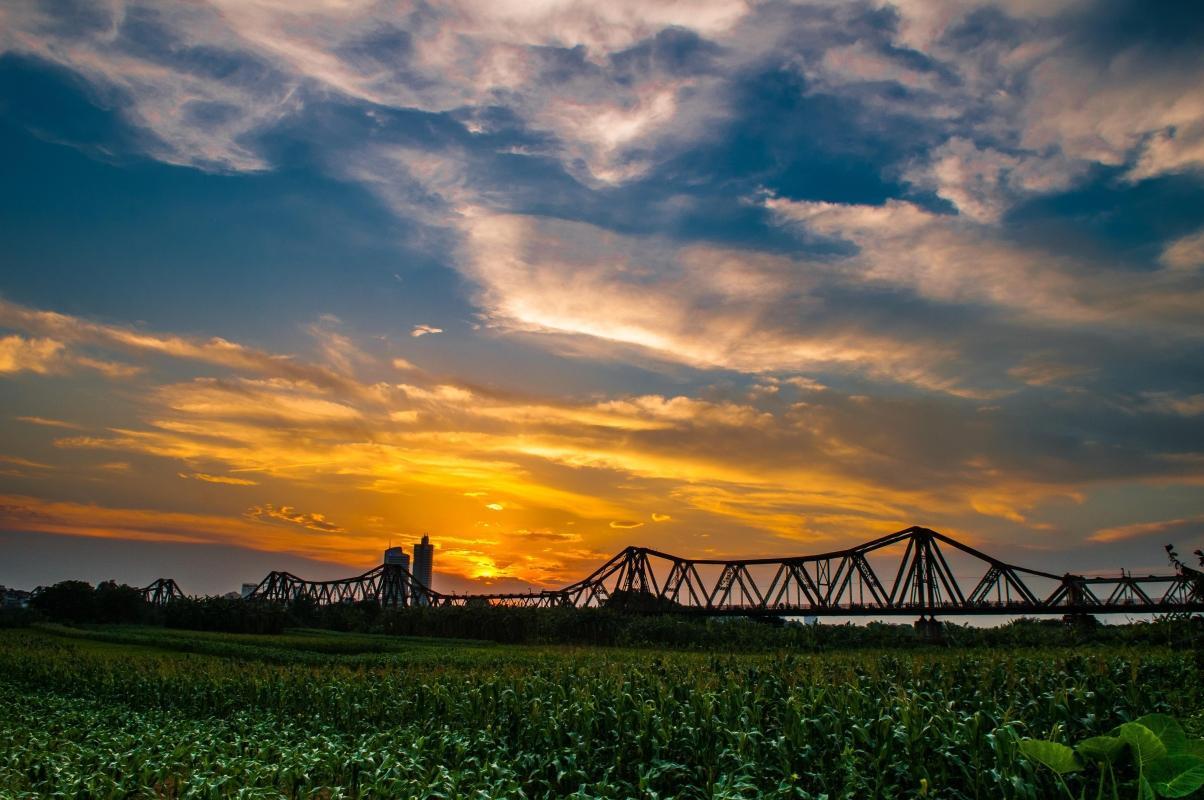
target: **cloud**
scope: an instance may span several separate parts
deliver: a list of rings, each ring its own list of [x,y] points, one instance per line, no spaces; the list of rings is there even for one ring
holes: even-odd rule
[[[30,372],[43,375],[68,373],[79,367],[96,371],[110,378],[127,378],[138,374],[142,370],[135,366],[93,358],[70,350],[63,342],[47,338],[26,338],[18,335],[0,336],[0,374],[9,373]]]
[[[307,385],[278,380],[196,378],[190,382],[165,385],[157,390],[162,405],[184,415],[195,417],[217,417],[228,420],[286,420],[298,425],[325,425],[351,423],[362,417],[362,412],[354,406],[328,398]]]
[[[1010,207],[1028,196],[1048,193],[1066,188],[1085,171],[1085,164],[1036,154],[1030,151],[1005,152],[988,146],[981,146],[966,138],[953,137],[934,149],[921,161],[913,163],[907,174],[909,181],[918,187],[931,190],[954,205],[960,214],[981,223],[996,223]]]
[[[488,129],[475,112],[501,107],[559,140],[559,146],[547,148],[588,179],[614,180],[640,173],[633,165],[661,134],[691,130],[676,118],[697,121],[717,98],[699,99],[696,75],[675,76],[652,59],[617,58],[641,42],[680,29],[715,36],[732,29],[749,10],[743,3],[694,0],[655,7],[642,3],[563,3],[534,7],[453,2],[437,8],[400,10],[388,4],[362,3],[341,7],[320,3],[279,5],[218,2],[201,6],[164,6],[134,3],[76,18],[56,15],[53,9],[30,6],[9,12],[0,48],[40,58],[81,74],[100,89],[123,99],[129,120],[154,135],[145,146],[160,160],[220,170],[254,171],[269,165],[257,146],[258,135],[302,112],[310,103],[330,97],[385,108],[467,113],[469,127],[483,133]],[[149,48],[140,36],[148,27],[175,46]]]
[[[74,430],[82,430],[83,426],[71,422],[35,416],[16,416],[14,419],[31,424],[40,426]]]
[[[0,373],[33,372],[37,375],[59,375],[79,367],[100,372],[111,378],[131,377],[141,371],[138,367],[88,357],[71,351],[61,342],[50,339],[26,339],[22,336],[12,335],[0,337]]]
[[[0,326],[48,337],[37,340],[7,337],[0,342],[14,341],[3,346],[13,348],[13,363],[39,364],[43,370],[50,370],[50,361],[68,345],[104,347],[145,356],[157,356],[204,363],[265,376],[309,383],[321,388],[346,390],[357,385],[334,371],[321,366],[301,363],[288,356],[271,354],[217,337],[201,340],[172,335],[165,336],[125,327],[92,322],[79,317],[32,308],[0,299]],[[127,375],[118,367],[108,373],[111,378]],[[101,369],[100,362],[78,361],[81,365]]]
[[[53,8],[29,3],[6,13],[6,35],[0,36],[0,51],[15,52],[49,62],[83,76],[111,102],[120,103],[129,121],[149,134],[142,144],[157,160],[224,171],[257,171],[269,165],[251,141],[254,135],[301,109],[298,81],[245,51],[230,50],[229,32],[217,10],[205,5],[160,6],[123,3],[75,17],[55,15]],[[163,38],[175,45],[164,47]]]
[[[0,338],[0,373],[10,373],[29,371],[39,374],[46,374],[59,368],[59,359],[63,350],[63,343],[48,339],[28,339],[14,335]]]
[[[704,246],[680,247],[654,237],[623,236],[590,225],[464,209],[462,227],[465,234],[462,268],[480,288],[477,299],[494,326],[518,332],[586,337],[601,345],[588,352],[620,356],[638,353],[706,369],[721,368],[753,373],[828,369],[864,371],[881,378],[936,384],[943,380],[931,372],[942,356],[939,342],[910,342],[821,318],[809,329],[805,310],[813,308],[822,315],[815,291],[825,271],[823,266],[777,255]]]
[[[303,513],[290,506],[283,506],[277,507],[270,503],[259,506],[253,506],[247,509],[244,515],[249,519],[265,522],[281,522],[311,530],[327,533],[344,533],[345,529],[328,521],[323,513]]]
[[[317,488],[338,480],[341,490],[401,495],[441,492],[471,499],[491,494],[490,504],[514,510],[517,525],[529,525],[541,515],[566,512],[609,529],[609,520],[624,519],[631,502],[619,499],[632,480],[649,494],[644,513],[690,520],[697,514],[794,538],[807,529],[812,537],[831,524],[851,533],[856,518],[876,529],[907,520],[918,511],[981,515],[1027,524],[1030,509],[1044,498],[1075,496],[1083,485],[1124,479],[1189,480],[1193,472],[1169,457],[1193,448],[1191,438],[1176,437],[1152,448],[1147,434],[1133,428],[1131,406],[1110,406],[1106,399],[1084,405],[1084,397],[1068,394],[1059,404],[1043,398],[1040,416],[1027,407],[985,406],[971,398],[874,398],[781,381],[778,390],[709,399],[645,394],[570,401],[495,391],[418,375],[419,382],[368,395],[361,386],[341,396],[324,394],[312,386],[278,380],[204,378],[166,384],[147,393],[147,424],[56,440],[61,451],[104,449],[222,467],[227,473]],[[1069,379],[1078,372],[1041,355],[1020,376],[1037,387]],[[659,505],[666,494],[675,498],[676,508]],[[1070,424],[1081,435],[1058,433]]]
[[[215,475],[203,473],[182,473],[178,473],[180,478],[197,480],[210,483],[238,486],[255,486],[260,484],[257,481],[229,476]]]
[[[1192,417],[1204,415],[1204,393],[1189,395],[1180,395],[1162,392],[1147,392],[1145,396],[1147,407],[1158,413],[1171,414],[1183,417]]]
[[[51,465],[15,456],[0,455],[0,462],[17,466],[35,469],[52,469],[55,468]]]
[[[1000,200],[1071,181],[1089,163],[1122,166],[1133,180],[1199,168],[1204,161],[1204,130],[1198,54],[1187,31],[1173,45],[1125,24],[1125,6],[966,2],[935,11],[924,3],[859,4],[726,2],[713,0],[652,4],[635,2],[530,4],[450,2],[408,9],[377,2],[271,4],[221,1],[208,4],[171,5],[131,2],[77,16],[37,3],[8,10],[0,49],[48,61],[82,76],[147,134],[142,146],[159,160],[221,170],[261,170],[270,165],[261,142],[272,130],[295,123],[315,107],[352,106],[378,122],[394,110],[454,116],[470,136],[484,138],[521,129],[525,155],[555,161],[585,184],[603,187],[635,181],[739,119],[738,86],[758,73],[796,71],[808,96],[841,101],[877,116],[922,122],[932,158],[915,163],[911,175],[980,220],[998,217]],[[515,144],[503,135],[498,151],[514,152]],[[1110,33],[1109,28],[1138,30],[1129,38]]]
[[[148,373],[135,407],[139,421],[56,439],[55,461],[97,451],[162,460],[166,468],[138,472],[142,481],[167,475],[178,488],[154,493],[223,507],[228,518],[280,530],[279,540],[264,533],[245,539],[269,550],[299,528],[319,542],[292,540],[304,552],[350,562],[379,543],[352,532],[409,529],[482,531],[496,544],[459,546],[445,555],[450,572],[531,580],[571,577],[590,560],[551,552],[534,564],[523,563],[520,531],[573,529],[584,553],[609,553],[625,544],[626,526],[676,521],[656,529],[681,551],[697,551],[695,532],[723,531],[733,552],[775,552],[852,543],[921,519],[939,528],[1009,530],[1012,542],[1045,524],[1043,509],[1130,481],[1147,486],[1185,486],[1201,479],[1202,463],[1190,460],[1199,443],[1153,408],[1164,398],[1127,399],[1048,390],[1071,385],[1076,373],[1051,355],[1039,351],[1021,374],[1033,392],[986,403],[974,398],[929,392],[871,395],[768,376],[748,384],[715,383],[688,393],[593,394],[576,398],[501,390],[416,371],[401,385],[330,388],[279,378],[185,378],[179,361],[166,376]],[[281,502],[245,508],[236,492],[195,494],[187,486],[214,482],[238,485],[269,485]],[[184,536],[185,521],[155,527],[149,510],[145,517],[113,516],[137,535]],[[64,530],[86,529],[81,511],[54,525]],[[302,511],[310,503],[322,503],[324,514]],[[366,368],[389,370],[387,357]],[[192,532],[208,542],[216,534]]]
[[[1100,529],[1088,537],[1088,541],[1101,543],[1123,541],[1131,539],[1157,536],[1168,539],[1186,536],[1190,538],[1197,538],[1204,534],[1204,515],[1194,517],[1146,522]]]
[[[1204,230],[1175,240],[1165,247],[1160,258],[1161,263],[1169,269],[1178,270],[1192,270],[1204,267]]]
[[[371,358],[365,353],[346,335],[334,329],[342,322],[332,315],[323,315],[318,323],[308,326],[307,331],[317,343],[319,353],[323,360],[339,373],[346,375],[353,375],[357,367],[371,362]]]
[[[106,538],[117,538],[141,541],[162,541],[188,543],[218,543],[276,552],[305,552],[311,555],[325,554],[342,560],[363,558],[343,540],[319,538],[302,544],[285,531],[273,532],[272,528],[234,516],[167,511],[161,509],[114,507],[9,494],[0,496],[0,527],[5,530],[59,533]]]
[[[1009,375],[1031,386],[1047,386],[1061,383],[1088,375],[1093,371],[1090,367],[1061,363],[1055,358],[1040,354],[1032,354],[1008,370]]]
[[[1086,324],[1123,323],[1188,332],[1200,323],[1199,307],[1191,307],[1204,297],[1199,287],[1168,274],[1151,279],[1147,275],[1101,273],[1090,261],[1011,242],[994,229],[959,217],[933,213],[908,202],[893,199],[880,206],[787,200],[770,197],[764,203],[780,222],[806,236],[828,237],[852,243],[858,251],[839,263],[844,276],[866,287],[881,286],[907,290],[933,302],[955,305],[971,304],[1002,309],[1022,320]]]
[[[425,324],[414,325],[411,331],[411,337],[418,338],[426,335],[442,333],[444,329]]]

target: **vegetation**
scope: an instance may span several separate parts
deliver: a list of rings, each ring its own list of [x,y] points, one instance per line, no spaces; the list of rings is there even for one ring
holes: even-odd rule
[[[865,797],[1042,798],[1094,788],[1098,775],[1080,749],[1081,769],[1054,772],[1025,740],[1077,741],[1146,727],[1167,738],[1150,713],[1173,715],[1185,726],[1184,740],[1200,736],[1204,721],[1200,673],[1189,653],[1158,647],[863,650],[817,654],[658,652],[649,649],[529,647],[295,629],[278,636],[198,632],[139,626],[74,627],[39,625],[0,634],[0,797],[505,797],[860,798]],[[1117,756],[1113,786],[1130,787],[1132,765]]]
[[[1204,739],[1188,737],[1179,723],[1173,718],[1163,714],[1151,714],[1115,727],[1109,734],[1087,738],[1072,747],[1050,740],[1025,739],[1020,742],[1020,750],[1026,756],[1046,766],[1058,777],[1065,794],[1073,800],[1076,796],[1063,778],[1093,766],[1097,789],[1091,796],[1103,797],[1105,790],[1110,790],[1109,797],[1120,798],[1123,788],[1131,791],[1126,795],[1139,799],[1154,797],[1179,798],[1195,794],[1204,784]],[[1083,786],[1078,798],[1088,797],[1089,787]]]

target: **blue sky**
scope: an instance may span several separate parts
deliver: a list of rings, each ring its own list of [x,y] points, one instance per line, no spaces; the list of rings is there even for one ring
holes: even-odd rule
[[[0,10],[0,271],[1,536],[24,556],[0,583],[53,579],[28,566],[87,537],[135,582],[178,563],[184,551],[245,552],[248,573],[274,553],[329,576],[374,563],[387,541],[432,533],[448,585],[549,585],[575,577],[629,542],[698,555],[823,551],[922,523],[1023,563],[1059,569],[1161,568],[1161,544],[1204,545],[1204,89],[1203,15],[1197,4],[680,2],[676,3],[237,3],[16,4]],[[224,558],[196,559],[198,591],[256,578],[215,568]]]

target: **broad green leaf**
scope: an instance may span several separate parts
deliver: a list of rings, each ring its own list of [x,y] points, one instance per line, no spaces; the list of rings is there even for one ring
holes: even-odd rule
[[[1155,800],[1156,796],[1151,784],[1145,776],[1141,776],[1138,786],[1138,796],[1139,800]]]
[[[1164,714],[1148,714],[1134,721],[1138,724],[1143,725],[1152,731],[1166,747],[1168,754],[1182,753],[1187,741],[1187,737],[1179,723],[1171,716]]]
[[[1185,742],[1183,753],[1191,755],[1195,755],[1200,757],[1204,757],[1204,739],[1190,739]]]
[[[1146,774],[1159,796],[1174,798],[1184,797],[1191,794],[1204,785],[1204,759],[1197,756],[1178,754],[1163,757],[1155,760],[1149,764]]]
[[[1115,763],[1125,750],[1126,743],[1123,739],[1113,736],[1097,736],[1082,741],[1077,744],[1075,749],[1080,755],[1093,760]]]
[[[1161,741],[1150,729],[1139,723],[1129,722],[1121,725],[1117,730],[1120,738],[1128,744],[1136,762],[1140,763],[1143,767],[1152,761],[1167,754],[1167,748]]]
[[[1019,742],[1019,748],[1024,755],[1044,765],[1058,774],[1067,774],[1081,769],[1081,761],[1073,749],[1060,743],[1044,740],[1024,739]]]

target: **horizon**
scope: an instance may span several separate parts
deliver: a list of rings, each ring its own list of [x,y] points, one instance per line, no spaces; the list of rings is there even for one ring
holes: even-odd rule
[[[143,585],[170,576],[191,593],[221,593],[281,568],[315,580],[348,577],[378,564],[385,547],[431,535],[439,591],[507,591],[568,585],[631,543],[696,558],[802,555],[840,549],[918,524],[943,532],[1008,562],[1055,572],[1170,572],[1163,548],[1204,549],[1204,14],[1198,4],[854,3],[721,2],[496,4],[214,3],[123,3],[87,10],[36,2],[0,10],[0,144],[6,177],[0,212],[0,585],[30,589],[57,576]]]

